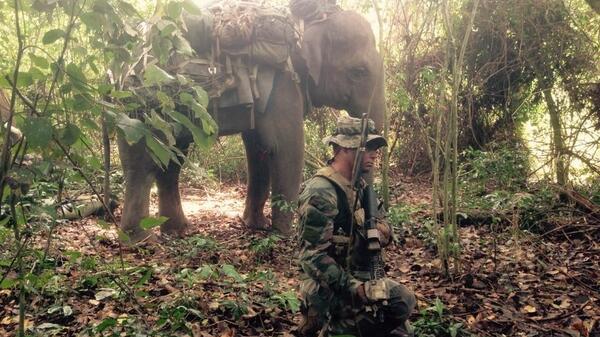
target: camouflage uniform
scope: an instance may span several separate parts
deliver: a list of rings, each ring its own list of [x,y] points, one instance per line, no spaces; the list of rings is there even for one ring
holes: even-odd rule
[[[327,325],[327,331],[330,335],[385,336],[398,327],[403,327],[415,304],[414,295],[407,288],[387,278],[383,279],[388,297],[386,305],[379,304],[379,310],[383,310],[385,319],[383,323],[379,323],[373,312],[373,304],[364,304],[357,294],[357,288],[364,282],[370,280],[370,268],[364,228],[364,211],[359,203],[356,213],[351,215],[356,193],[347,179],[329,166],[319,170],[315,176],[306,182],[299,199],[301,217],[299,227],[301,244],[300,265],[304,273],[300,290],[304,313],[317,320],[319,326]],[[356,128],[340,128],[339,121],[337,135],[324,140],[346,147],[355,147]],[[369,135],[369,140],[384,139],[379,136]],[[355,225],[351,228],[351,216],[353,216]]]

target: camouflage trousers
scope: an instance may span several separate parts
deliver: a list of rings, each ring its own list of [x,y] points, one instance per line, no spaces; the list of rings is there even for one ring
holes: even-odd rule
[[[414,294],[404,286],[392,280],[386,278],[385,282],[389,291],[389,298],[386,303],[366,304],[356,298],[352,298],[349,291],[336,295],[330,290],[321,286],[315,281],[309,278],[302,281],[300,289],[303,314],[311,316],[319,321],[318,326],[322,327],[327,325],[327,330],[325,336],[346,335],[351,335],[359,337],[371,337],[388,336],[392,330],[404,327],[410,314],[416,305],[416,300]],[[318,336],[318,330],[313,335]],[[383,315],[383,322],[379,321]],[[380,310],[382,314],[376,314]]]

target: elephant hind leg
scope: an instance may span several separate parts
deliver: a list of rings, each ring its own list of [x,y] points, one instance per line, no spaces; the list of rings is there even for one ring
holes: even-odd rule
[[[243,218],[244,223],[250,228],[259,229],[267,229],[270,225],[270,221],[264,216],[264,206],[269,195],[270,181],[268,153],[265,148],[261,146],[258,134],[254,131],[247,131],[241,134],[246,150],[248,179],[247,186],[247,193]]]
[[[125,191],[124,202],[120,226],[124,233],[128,234],[130,243],[135,243],[147,238],[151,234],[140,227],[140,222],[143,218],[148,217],[149,211],[149,195],[154,179],[155,166],[145,150],[143,142],[138,143],[130,146],[123,138],[119,136],[118,141],[125,181]]]
[[[181,168],[178,164],[171,162],[165,171],[161,171],[156,174],[159,202],[159,215],[169,218],[166,222],[161,225],[161,233],[176,236],[182,236],[187,228],[188,222],[183,211],[179,189],[179,177]]]

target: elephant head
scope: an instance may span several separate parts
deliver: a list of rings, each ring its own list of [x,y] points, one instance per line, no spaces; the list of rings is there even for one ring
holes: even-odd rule
[[[298,69],[307,83],[311,100],[314,106],[329,106],[339,109],[346,109],[351,116],[358,117],[369,110],[369,117],[374,120],[378,128],[382,126],[385,106],[384,99],[384,75],[382,58],[377,51],[373,32],[370,25],[364,17],[353,11],[339,10],[329,14],[325,19],[312,23],[308,23],[304,32],[300,53],[301,60]]]

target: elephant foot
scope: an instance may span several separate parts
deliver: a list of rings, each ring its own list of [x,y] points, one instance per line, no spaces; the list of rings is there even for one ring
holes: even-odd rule
[[[263,215],[262,214],[259,216],[245,216],[242,220],[245,226],[251,229],[258,230],[269,230],[271,226],[271,224],[270,220]]]
[[[184,237],[186,231],[188,227],[188,220],[184,217],[177,219],[170,219],[161,225],[161,235],[166,236],[178,238]]]

